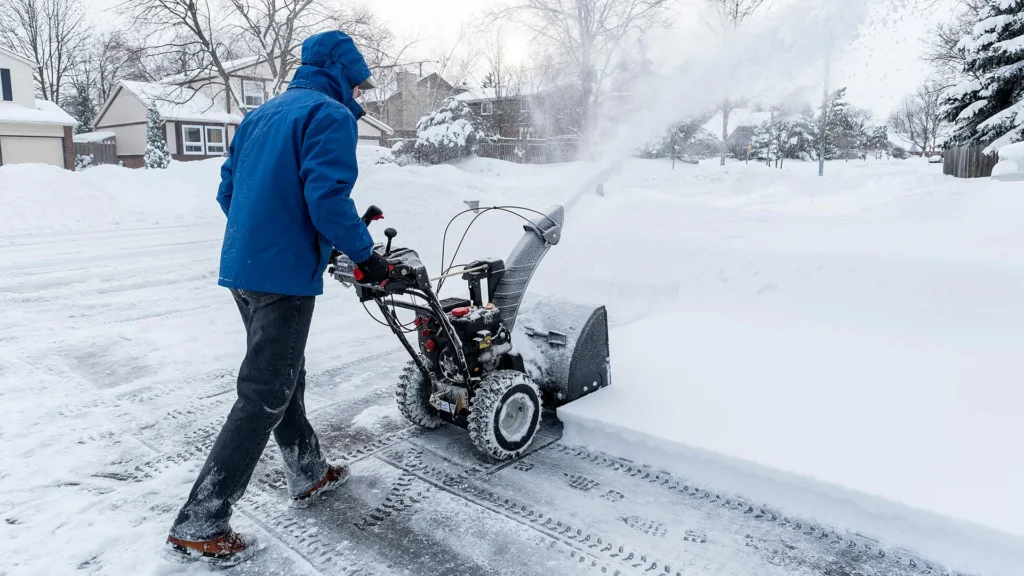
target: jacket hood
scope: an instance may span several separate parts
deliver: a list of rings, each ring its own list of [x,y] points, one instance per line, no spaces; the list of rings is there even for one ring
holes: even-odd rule
[[[346,106],[358,120],[366,113],[352,96],[353,88],[370,78],[371,73],[363,57],[349,36],[339,31],[331,31],[314,35],[302,43],[302,62],[289,85],[289,89],[296,88],[312,89],[324,93]]]

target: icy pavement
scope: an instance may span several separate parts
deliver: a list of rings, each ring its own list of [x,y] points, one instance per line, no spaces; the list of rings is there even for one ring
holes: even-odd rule
[[[741,165],[669,169],[667,163],[636,161],[606,186],[605,198],[588,197],[570,215],[563,241],[542,266],[530,292],[607,303],[612,319],[614,387],[574,407],[590,425],[547,426],[533,453],[513,465],[481,461],[457,428],[426,433],[408,428],[393,411],[392,387],[403,362],[392,336],[372,323],[349,292],[333,284],[318,302],[307,355],[310,374],[307,403],[326,450],[354,461],[352,483],[315,509],[288,509],[273,446],[267,453],[233,523],[259,536],[264,548],[253,563],[234,569],[239,574],[519,574],[953,575],[1018,576],[1020,565],[984,562],[1006,537],[944,520],[938,532],[933,518],[903,514],[907,502],[1012,532],[1020,516],[1020,331],[1022,197],[1016,187],[942,179],[924,164],[831,165],[826,189],[795,166],[781,172]],[[0,178],[0,574],[161,574],[205,572],[202,567],[178,567],[158,560],[158,550],[234,397],[234,374],[243,352],[242,326],[226,291],[214,285],[223,220],[212,198],[218,165],[202,162],[158,173],[98,167],[76,175],[40,167],[3,167]],[[540,207],[571,194],[584,165],[528,167],[476,160],[458,168],[364,167],[358,202],[382,205],[401,242],[437,264],[443,224],[469,200]],[[470,233],[471,257],[504,255],[522,232],[515,221],[498,219]],[[851,502],[872,521],[860,524],[848,514]],[[905,502],[898,507],[864,496],[871,493]],[[823,484],[846,486],[837,499]]]

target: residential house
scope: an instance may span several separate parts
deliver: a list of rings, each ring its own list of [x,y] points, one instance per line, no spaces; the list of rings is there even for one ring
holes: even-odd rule
[[[224,156],[237,128],[245,114],[263,104],[273,95],[269,93],[273,83],[269,68],[263,59],[252,57],[224,63],[233,90],[240,98],[241,106],[232,100],[219,76],[208,71],[178,75],[152,83],[123,81],[99,111],[93,125],[96,130],[115,133],[118,159],[131,168],[144,165],[144,156],[147,143],[147,114],[150,107],[155,106],[161,117],[169,150],[175,160],[185,161]],[[365,116],[358,124],[360,142],[380,143],[394,131],[386,124],[370,116]]]
[[[771,119],[771,111],[759,111],[748,108],[736,108],[731,111],[729,116],[728,135],[724,142],[726,149],[738,158],[745,157],[747,148],[752,144],[754,133],[759,126]],[[718,111],[703,127],[721,141],[723,133],[722,111]]]
[[[488,132],[503,138],[549,138],[578,135],[582,123],[579,117],[579,90],[571,85],[545,87],[529,90],[498,89],[494,87],[480,88],[468,88],[454,97],[466,103],[471,110],[487,123]]]
[[[74,170],[75,160],[72,129],[77,125],[77,121],[54,103],[36,99],[33,74],[36,64],[30,60],[0,47],[0,166],[23,163],[43,163]]]
[[[368,92],[361,102],[367,112],[385,122],[397,132],[406,136],[412,136],[420,119],[434,111],[447,99],[465,89],[454,86],[435,72],[422,77],[410,72],[400,71],[395,74],[395,78]]]

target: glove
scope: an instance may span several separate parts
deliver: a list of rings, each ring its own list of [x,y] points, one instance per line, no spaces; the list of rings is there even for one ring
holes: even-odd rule
[[[390,266],[389,262],[382,256],[378,252],[374,251],[369,259],[356,264],[357,268],[354,275],[356,280],[361,283],[374,284],[379,284],[385,281],[389,278]]]

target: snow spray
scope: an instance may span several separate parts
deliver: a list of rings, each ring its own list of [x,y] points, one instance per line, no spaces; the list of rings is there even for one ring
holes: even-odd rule
[[[815,68],[823,64],[826,54],[838,54],[842,47],[857,39],[864,24],[884,25],[900,18],[908,5],[908,0],[794,0],[778,6],[759,20],[753,20],[743,28],[722,37],[721,47],[716,53],[697,59],[672,74],[661,76],[648,75],[636,81],[628,106],[632,115],[625,119],[619,109],[596,113],[590,124],[609,126],[608,132],[589,148],[587,155],[593,160],[593,166],[580,189],[563,205],[567,211],[615,174],[624,161],[639,147],[662,135],[669,126],[683,119],[714,108],[724,99],[792,93],[792,86],[814,83]]]

